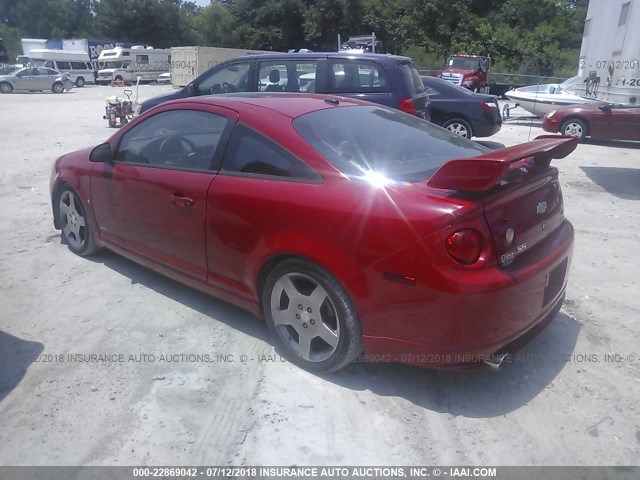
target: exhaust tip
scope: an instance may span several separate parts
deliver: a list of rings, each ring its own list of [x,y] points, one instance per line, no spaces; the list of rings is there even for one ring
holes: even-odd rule
[[[499,370],[504,363],[510,356],[507,352],[498,352],[487,357],[484,361],[485,364],[494,370]]]

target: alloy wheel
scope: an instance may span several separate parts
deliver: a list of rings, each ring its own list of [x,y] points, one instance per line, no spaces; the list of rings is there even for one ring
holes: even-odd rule
[[[576,122],[569,122],[565,127],[563,131],[564,135],[573,137],[582,138],[584,134],[584,130],[582,125]]]
[[[310,276],[296,272],[283,274],[275,283],[272,289],[270,307],[277,334],[285,344],[289,346],[301,359],[312,362],[321,362],[327,360],[337,349],[340,338],[340,322],[338,318],[338,312],[326,289]]]
[[[59,221],[60,219],[63,234],[66,240],[72,248],[80,251],[87,239],[86,220],[84,216],[83,211],[76,196],[70,190],[65,190],[60,197],[59,206]]]

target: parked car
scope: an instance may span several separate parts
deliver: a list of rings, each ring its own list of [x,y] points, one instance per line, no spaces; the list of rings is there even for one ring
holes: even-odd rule
[[[86,256],[103,247],[182,282],[241,307],[266,320],[279,350],[296,364],[314,371],[335,371],[355,359],[363,350],[369,361],[390,361],[442,368],[459,368],[481,365],[499,366],[508,351],[529,341],[553,319],[562,304],[572,252],[573,228],[564,216],[557,169],[548,165],[552,159],[567,156],[577,146],[577,139],[554,136],[541,137],[528,143],[494,152],[399,110],[353,99],[305,94],[250,93],[232,96],[209,96],[167,102],[133,120],[99,146],[67,154],[56,160],[50,182],[54,224],[71,251]]]
[[[421,76],[422,81],[429,96],[431,117],[431,121],[456,134],[467,138],[476,137],[487,137],[496,133],[501,129],[502,119],[497,100],[495,96],[474,93],[466,88],[460,87],[440,78]]]
[[[166,83],[170,84],[172,80],[170,72],[167,72],[160,74],[157,79],[157,83],[161,84],[162,83]]]
[[[355,54],[347,52],[313,53],[286,53],[253,55],[235,58],[221,63],[208,70],[184,88],[174,93],[160,96],[142,102],[138,109],[138,114],[169,100],[214,94],[263,91],[301,93],[325,93],[362,99],[385,105],[425,118],[429,118],[428,99],[418,73],[409,58],[389,55],[369,54]]]
[[[65,91],[70,91],[73,87],[73,82],[66,76],[57,71],[42,67],[29,67],[16,70],[5,75],[0,76],[0,92],[5,94],[14,91],[45,91],[49,90],[55,93],[62,93]]]
[[[572,136],[582,140],[588,137],[594,137],[606,139],[631,140],[640,141],[640,106],[622,105],[605,102],[597,102],[589,104],[571,105],[553,110],[543,118],[543,129],[548,132],[557,133],[567,136]]]

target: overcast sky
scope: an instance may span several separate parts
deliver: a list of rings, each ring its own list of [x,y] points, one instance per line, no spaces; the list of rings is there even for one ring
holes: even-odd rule
[[[201,6],[206,6],[210,4],[210,0],[191,0],[193,1],[197,4]]]

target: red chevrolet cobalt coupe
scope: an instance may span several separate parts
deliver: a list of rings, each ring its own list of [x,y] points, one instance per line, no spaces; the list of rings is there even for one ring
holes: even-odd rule
[[[192,98],[164,103],[134,120],[101,145],[62,156],[55,163],[50,183],[55,225],[73,253],[88,255],[104,247],[179,281],[244,308],[265,319],[280,350],[294,363],[314,371],[332,371],[343,367],[364,352],[368,360],[392,361],[439,368],[464,368],[498,364],[504,355],[530,339],[553,319],[562,304],[572,253],[573,227],[565,218],[557,168],[549,166],[552,159],[564,157],[576,148],[577,139],[553,136],[493,152],[418,118],[393,109],[356,100],[315,95],[253,94]]]

